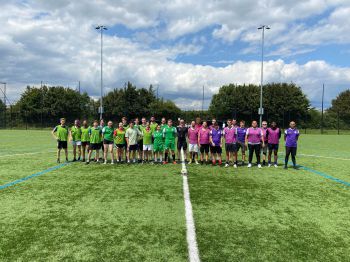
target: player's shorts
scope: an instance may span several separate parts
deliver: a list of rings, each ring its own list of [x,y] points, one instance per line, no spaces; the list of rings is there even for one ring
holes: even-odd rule
[[[200,151],[202,155],[204,152],[208,154],[209,152],[210,145],[208,144],[201,144],[200,147]]]
[[[227,143],[226,142],[225,147],[226,152],[231,152],[229,153],[237,152],[236,144],[234,143]]]
[[[165,147],[164,145],[165,150],[168,150],[169,149],[173,151],[175,150],[175,141],[173,140],[165,140]]]
[[[80,141],[72,141],[72,145],[75,146],[81,146],[82,142]]]
[[[112,144],[113,146],[114,142],[109,140],[104,139],[103,142],[104,145],[108,145]]]
[[[83,141],[85,142],[81,142],[81,145],[85,147],[88,146],[89,146],[90,142],[88,141]]]
[[[152,144],[146,145],[144,143],[143,147],[143,151],[152,151],[153,149],[153,145]]]
[[[62,141],[58,140],[57,143],[57,148],[60,149],[67,149],[67,141]]]
[[[193,152],[198,153],[198,144],[189,144],[189,152]]]
[[[268,147],[269,151],[278,151],[279,147],[279,144],[268,144]]]
[[[100,150],[101,148],[101,143],[90,143],[90,150]]]
[[[245,152],[247,149],[245,143],[243,142],[238,141],[236,144],[236,149],[238,153],[239,149],[241,149],[242,153],[245,154]]]
[[[115,144],[115,147],[118,148],[125,148],[126,146],[126,144]]]
[[[186,139],[182,140],[183,139],[178,139],[177,144],[177,148],[180,152],[181,148],[186,151],[187,149],[187,144]]]
[[[154,143],[153,147],[153,151],[156,152],[163,152],[164,148],[163,143]]]
[[[210,150],[212,154],[221,154],[222,152],[222,148],[219,146],[210,146]]]
[[[138,144],[133,144],[135,145],[130,145],[129,147],[129,151],[137,151],[138,149]]]
[[[142,138],[139,142],[138,140],[138,150],[142,150],[143,148],[143,141]]]

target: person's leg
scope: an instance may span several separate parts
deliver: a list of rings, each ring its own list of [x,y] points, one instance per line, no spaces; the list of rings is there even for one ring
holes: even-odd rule
[[[81,145],[82,144],[78,145],[78,162],[80,160],[82,152],[81,151]]]
[[[261,163],[261,145],[259,144],[257,145],[255,145],[255,152],[257,160],[258,165],[262,164]]]
[[[267,149],[267,144],[264,144],[264,146],[261,146],[261,148],[263,155],[263,165],[266,165],[266,161]]]
[[[88,151],[88,157],[86,163],[87,164],[89,164],[91,157],[92,151],[90,148]]]
[[[106,165],[107,161],[108,148],[108,144],[103,144],[103,154],[104,162]]]
[[[249,144],[248,143],[249,153],[248,162],[250,166],[252,164],[253,154],[254,153],[254,149],[253,145]]]
[[[85,161],[86,153],[86,144],[82,144],[82,153],[83,163]]]
[[[272,145],[269,145],[268,152],[268,164],[270,167],[271,164],[271,160],[273,150],[274,151],[271,146]]]
[[[111,163],[114,164],[114,153],[113,144],[109,144],[109,150],[111,157]]]
[[[296,166],[296,155],[297,149],[298,148],[294,147],[292,148],[291,149],[291,153],[293,165],[294,169]]]
[[[98,163],[99,161],[100,154],[99,151],[101,150],[96,150],[96,157]]]
[[[278,147],[276,147],[274,151],[274,165],[276,165],[277,167],[278,157]]]
[[[285,168],[287,168],[289,160],[289,156],[291,152],[290,151],[290,147],[285,146],[287,147],[284,149],[286,149],[285,158]]]
[[[60,156],[61,148],[58,148],[57,151],[57,161],[59,164],[60,160]]]

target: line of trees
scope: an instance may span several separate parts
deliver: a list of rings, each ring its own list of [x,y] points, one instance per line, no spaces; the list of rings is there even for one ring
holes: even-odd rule
[[[130,82],[123,88],[115,89],[103,96],[104,111],[104,118],[119,121],[123,115],[129,118],[154,115],[158,120],[162,117],[177,119],[177,117],[183,117],[187,122],[198,116],[207,120],[215,116],[218,120],[224,120],[232,118],[249,122],[259,117],[258,112],[260,97],[260,87],[256,85],[237,85],[231,84],[222,86],[217,94],[213,96],[208,110],[202,111],[184,111],[177,107],[173,101],[157,98],[152,85],[147,88],[138,88]],[[0,99],[0,127],[11,126],[50,127],[56,124],[61,116],[65,116],[70,124],[77,118],[85,118],[91,121],[98,118],[99,100],[95,100],[86,93],[80,93],[75,90],[59,86],[55,87],[32,87],[28,86],[17,103],[6,109],[4,104]],[[321,112],[310,106],[310,102],[300,87],[292,83],[270,83],[263,86],[264,119],[270,121],[274,120],[285,128],[290,120],[296,120],[301,128],[320,128],[322,123]],[[346,90],[338,95],[332,102],[332,106],[324,112],[323,127],[333,129],[345,129],[350,127],[350,90]]]

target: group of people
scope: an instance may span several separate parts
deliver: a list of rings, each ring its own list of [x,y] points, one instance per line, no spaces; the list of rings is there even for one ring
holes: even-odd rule
[[[261,168],[266,165],[278,167],[278,153],[280,140],[282,132],[275,122],[271,122],[269,127],[266,121],[262,121],[262,126],[258,127],[257,121],[253,121],[248,129],[242,119],[237,126],[236,119],[228,119],[222,128],[214,118],[210,125],[199,118],[187,125],[183,119],[178,119],[178,125],[174,127],[173,120],[162,118],[159,125],[152,116],[148,122],[144,116],[139,124],[138,118],[128,122],[126,117],[123,117],[121,122],[115,128],[112,121],[108,121],[106,126],[104,120],[95,120],[91,127],[86,119],[81,124],[79,120],[75,120],[74,124],[70,129],[66,125],[66,120],[62,117],[59,124],[53,129],[52,133],[57,142],[57,162],[60,163],[60,153],[63,148],[68,162],[68,141],[71,141],[73,148],[73,161],[81,161],[89,164],[92,160],[92,154],[95,150],[93,161],[100,163],[100,153],[102,149],[104,165],[108,163],[108,155],[110,155],[111,164],[126,162],[127,163],[159,163],[166,164],[170,162],[175,164],[181,161],[181,152],[184,153],[184,161],[197,164],[211,163],[213,165],[222,165],[222,150],[224,146],[226,155],[225,167],[232,166],[237,169],[238,163],[238,154],[241,150],[241,166],[245,165],[247,148],[249,150],[247,168],[252,168],[253,157],[255,153],[257,167]],[[296,160],[297,144],[299,136],[299,132],[293,120],[284,132],[285,148],[285,155],[284,168],[288,168],[289,158],[291,154],[293,167],[297,169]],[[175,154],[177,148],[177,160]]]

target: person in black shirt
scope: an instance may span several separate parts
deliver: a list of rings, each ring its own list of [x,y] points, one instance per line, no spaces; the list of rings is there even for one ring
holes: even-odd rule
[[[187,158],[187,142],[186,138],[188,133],[188,129],[185,125],[185,123],[183,119],[181,119],[180,122],[179,126],[177,126],[177,134],[178,138],[177,142],[178,160],[179,161],[181,161],[181,149],[185,150],[184,151],[185,159],[186,162]]]

